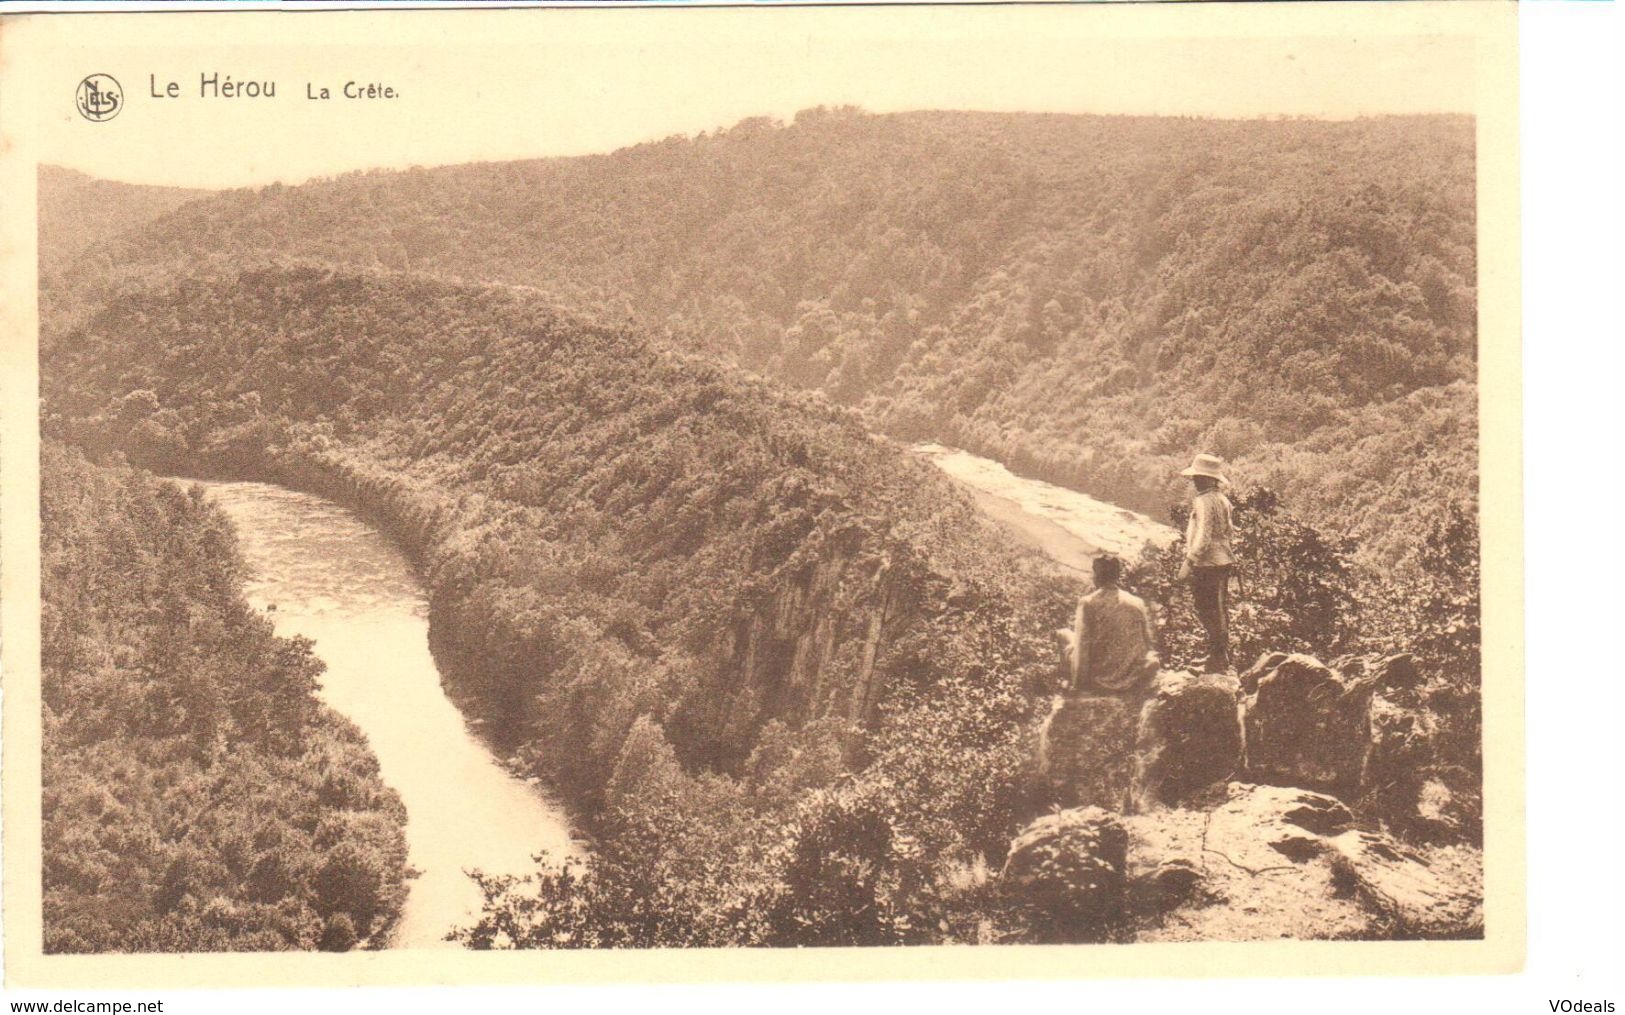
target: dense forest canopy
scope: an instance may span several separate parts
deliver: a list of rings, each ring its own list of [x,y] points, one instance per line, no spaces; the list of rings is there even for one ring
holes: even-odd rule
[[[706,137],[665,139],[600,156],[355,174],[307,184],[232,191],[187,204],[81,262],[82,273],[114,278],[279,255],[537,287],[574,311],[667,334],[681,346],[862,407],[870,425],[897,436],[958,443],[1017,469],[1161,515],[1177,489],[1175,470],[1197,448],[1227,456],[1241,481],[1276,487],[1309,519],[1355,536],[1390,562],[1417,543],[1442,504],[1476,507],[1476,285],[1473,121],[1461,116],[1390,117],[1342,122],[928,112],[890,115],[815,108],[786,126],[758,118]]]
[[[242,597],[243,570],[229,522],[200,495],[125,468],[93,466],[78,453],[47,440],[41,458],[44,947],[47,952],[154,951],[337,950],[385,944],[405,898],[405,812],[357,729],[315,697],[322,668],[306,641],[282,639]]]

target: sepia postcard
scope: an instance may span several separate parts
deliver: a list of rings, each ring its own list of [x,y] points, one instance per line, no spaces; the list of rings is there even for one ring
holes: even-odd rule
[[[1515,7],[1511,3],[692,6],[18,16],[0,20],[0,346],[3,350],[4,949],[8,984],[77,987],[1479,973],[1519,969],[1525,939]]]

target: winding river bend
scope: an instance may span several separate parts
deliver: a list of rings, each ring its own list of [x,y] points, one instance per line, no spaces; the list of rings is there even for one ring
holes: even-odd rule
[[[443,939],[450,929],[472,923],[480,910],[480,892],[465,870],[520,874],[533,870],[532,855],[544,849],[555,857],[581,854],[563,809],[540,789],[507,772],[444,693],[428,645],[427,600],[407,560],[390,542],[350,512],[321,498],[264,483],[202,483],[234,524],[250,573],[247,596],[256,609],[269,610],[279,636],[308,636],[327,668],[322,680],[324,700],[363,729],[379,761],[381,778],[401,795],[409,817],[406,829],[410,864],[422,873],[409,884],[408,900],[390,945],[402,948],[453,947]]]
[[[278,635],[309,637],[326,667],[321,694],[328,704],[357,724],[370,740],[384,782],[399,792],[406,807],[409,862],[418,870],[391,945],[400,948],[448,947],[446,932],[476,920],[482,899],[466,871],[521,874],[534,870],[533,855],[544,850],[556,858],[583,855],[563,808],[540,787],[507,772],[444,692],[428,644],[427,599],[407,560],[388,540],[347,510],[322,498],[265,483],[206,482],[201,484],[234,524],[250,574],[246,595],[256,608],[269,611]],[[981,508],[1020,538],[1071,569],[1087,572],[1090,558],[1103,550],[1133,556],[1147,542],[1167,543],[1175,534],[1165,525],[1070,490],[1013,475],[996,462],[941,445],[923,444],[911,448],[969,489]]]

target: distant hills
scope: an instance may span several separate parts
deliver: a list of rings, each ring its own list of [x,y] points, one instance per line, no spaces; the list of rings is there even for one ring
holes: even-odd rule
[[[137,228],[195,198],[207,195],[209,191],[172,187],[148,186],[101,180],[78,171],[52,166],[41,166],[38,179],[39,264],[42,276],[57,273],[70,266],[75,258],[121,234]]]
[[[176,207],[82,261],[110,279],[287,256],[537,287],[574,311],[664,334],[680,345],[862,408],[874,427],[898,436],[953,442],[1035,475],[1162,516],[1180,489],[1173,473],[1198,448],[1232,458],[1239,481],[1274,485],[1308,518],[1363,538],[1385,557],[1397,557],[1443,502],[1476,503],[1474,131],[1470,117],[1440,116],[1321,122],[931,112],[889,115],[817,108],[784,125],[757,118],[718,133],[638,145],[608,155],[354,174],[302,185],[228,191]],[[131,208],[154,209],[159,197],[132,195]]]

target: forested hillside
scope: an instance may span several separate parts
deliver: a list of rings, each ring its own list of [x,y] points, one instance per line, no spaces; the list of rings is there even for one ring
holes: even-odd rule
[[[38,180],[39,269],[42,277],[50,277],[72,267],[78,257],[87,253],[94,256],[102,245],[147,223],[187,202],[210,192],[184,188],[137,185],[97,179],[77,171],[51,166],[40,166]]]
[[[1390,561],[1415,544],[1445,503],[1476,507],[1474,124],[1466,117],[1392,117],[1350,122],[1254,121],[933,112],[882,116],[807,110],[786,127],[756,119],[707,137],[673,138],[600,156],[353,175],[297,186],[234,191],[185,206],[81,263],[82,299],[94,302],[122,277],[279,254],[537,287],[574,311],[675,336],[679,344],[863,408],[870,425],[897,436],[953,442],[1034,474],[1161,516],[1178,488],[1172,474],[1198,448],[1229,457],[1239,481],[1276,487],[1309,519],[1355,536]]]
[[[48,440],[42,451],[43,922],[46,952],[344,949],[385,944],[405,896],[404,812],[358,730],[315,698],[321,667],[306,642],[280,639],[242,597],[242,568],[228,522],[200,496],[125,467],[100,467]]]
[[[449,690],[580,807],[597,843],[589,872],[546,875],[529,901],[496,880],[487,919],[465,936],[471,945],[846,944],[1020,939],[1021,919],[1004,912],[990,873],[1023,823],[1048,805],[1030,776],[1032,738],[1054,670],[1050,630],[1066,621],[1078,590],[1014,549],[936,470],[870,434],[857,414],[559,309],[537,292],[387,272],[290,265],[191,276],[125,292],[44,347],[45,430],[101,455],[121,451],[147,465],[278,481],[356,505],[414,553],[431,593],[431,642]],[[1379,643],[1362,637],[1350,552],[1258,501],[1253,530],[1280,534],[1243,629],[1248,643],[1328,653],[1402,647],[1428,633],[1425,626],[1381,625]],[[1176,628],[1175,661],[1190,633]]]

